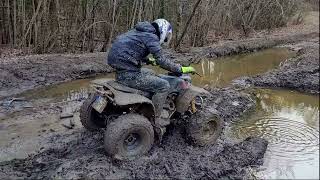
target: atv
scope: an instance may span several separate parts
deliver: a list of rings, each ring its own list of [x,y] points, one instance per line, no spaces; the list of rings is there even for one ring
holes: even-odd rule
[[[170,73],[167,75],[160,75],[158,76],[168,81],[171,88],[161,115],[161,121],[157,122],[155,115],[155,109],[151,100],[153,93],[142,91],[125,86],[112,79],[105,79],[95,80],[91,82],[92,92],[89,97],[83,104],[80,111],[80,120],[83,126],[89,131],[104,130],[104,147],[107,153],[114,158],[122,160],[126,159],[129,160],[135,158],[148,152],[156,140],[160,143],[168,125],[182,119],[184,124],[187,139],[197,145],[203,146],[214,143],[217,139],[222,131],[223,123],[219,118],[212,118],[198,122],[190,117],[201,109],[204,97],[210,96],[210,93],[203,89],[192,85],[190,74],[176,74]]]

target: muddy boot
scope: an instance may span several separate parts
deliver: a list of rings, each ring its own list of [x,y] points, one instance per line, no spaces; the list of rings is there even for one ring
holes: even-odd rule
[[[165,104],[168,93],[166,92],[162,93],[157,93],[152,97],[152,101],[154,105],[155,109],[155,121],[156,125],[162,127],[166,126],[170,124],[170,119],[166,118],[164,117],[166,116],[161,116],[166,113],[162,111]]]

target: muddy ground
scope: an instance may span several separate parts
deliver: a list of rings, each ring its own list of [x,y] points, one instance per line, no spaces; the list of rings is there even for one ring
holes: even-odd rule
[[[286,88],[308,93],[319,94],[319,40],[318,38],[310,40],[295,44],[284,46],[294,50],[298,51],[297,56],[282,63],[279,68],[269,71],[269,72],[252,77],[245,77],[235,80],[235,84],[243,86],[251,86],[251,85],[263,87],[271,87]]]
[[[19,93],[25,90],[65,81],[93,76],[98,74],[111,72],[111,68],[105,65],[104,61],[105,59],[105,53],[98,53],[94,54],[89,54],[67,55],[60,54],[46,55],[34,55],[19,57],[4,58],[0,59],[0,96],[8,96]]]
[[[87,132],[79,124],[73,129],[63,133],[55,132],[53,127],[41,126],[40,132],[47,132],[45,133],[39,133],[39,143],[43,145],[38,152],[25,158],[0,162],[0,176],[5,179],[15,179],[21,177],[33,179],[48,178],[66,179],[75,178],[111,179],[120,178],[221,178],[225,177],[230,178],[242,178],[248,175],[247,168],[254,166],[261,165],[267,146],[267,142],[259,138],[251,138],[241,141],[236,142],[222,135],[216,144],[208,147],[196,147],[187,143],[184,137],[183,124],[171,127],[161,144],[156,144],[148,154],[136,160],[129,162],[117,162],[107,157],[103,148],[103,132],[91,133]],[[220,115],[225,122],[233,120],[255,107],[255,101],[251,98],[250,94],[240,92],[232,88],[226,88],[222,89],[214,89],[210,90],[213,96],[205,99],[205,108],[193,118],[209,118],[213,115]],[[33,118],[43,119],[46,113],[49,118],[53,114],[57,113],[54,107],[45,109],[39,105],[38,109],[43,109],[42,116]],[[2,151],[5,149],[16,150],[9,146],[2,147]],[[82,103],[73,103],[72,106],[78,106]],[[20,117],[26,114],[21,112]]]
[[[281,45],[293,43],[297,43],[301,41],[305,41],[307,39],[311,39],[316,38],[320,35],[314,32],[313,33],[299,34],[295,34],[279,36],[270,36],[263,38],[254,38],[236,41],[224,41],[220,43],[212,45],[212,46],[196,48],[190,49],[190,51],[186,53],[181,53],[177,55],[184,56],[184,58],[178,58],[177,61],[184,62],[187,56],[187,62],[197,63],[204,58],[216,59],[220,57],[234,55],[244,53],[248,53],[258,51],[264,49],[270,48]]]
[[[10,96],[26,90],[70,80],[85,78],[96,75],[111,72],[112,68],[106,65],[105,66],[106,53],[94,53],[92,54],[78,54],[68,55],[58,54],[36,55],[22,56],[3,58],[0,59],[0,97]],[[319,33],[307,33],[305,34],[297,34],[278,37],[259,38],[255,38],[238,41],[225,42],[209,47],[195,48],[186,53],[177,53],[169,50],[165,52],[166,56],[171,58],[175,61],[183,64],[196,63],[205,58],[211,58],[213,59],[218,57],[242,53],[251,52],[284,44],[298,42],[310,38],[317,37]]]

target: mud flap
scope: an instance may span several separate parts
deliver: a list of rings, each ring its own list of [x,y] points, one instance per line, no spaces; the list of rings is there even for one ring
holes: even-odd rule
[[[97,97],[93,104],[92,105],[92,106],[97,112],[102,113],[105,108],[106,108],[107,104],[107,100],[104,98],[100,96],[97,96]]]

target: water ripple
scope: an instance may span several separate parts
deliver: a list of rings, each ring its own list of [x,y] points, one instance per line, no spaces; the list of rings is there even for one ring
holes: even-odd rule
[[[279,118],[263,117],[256,120],[254,124],[245,123],[237,127],[236,134],[238,136],[256,136],[264,138],[269,141],[269,146],[268,150],[273,159],[288,161],[287,160],[298,162],[307,162],[317,157],[312,155],[319,153],[319,131],[303,123],[288,119],[283,118]]]

